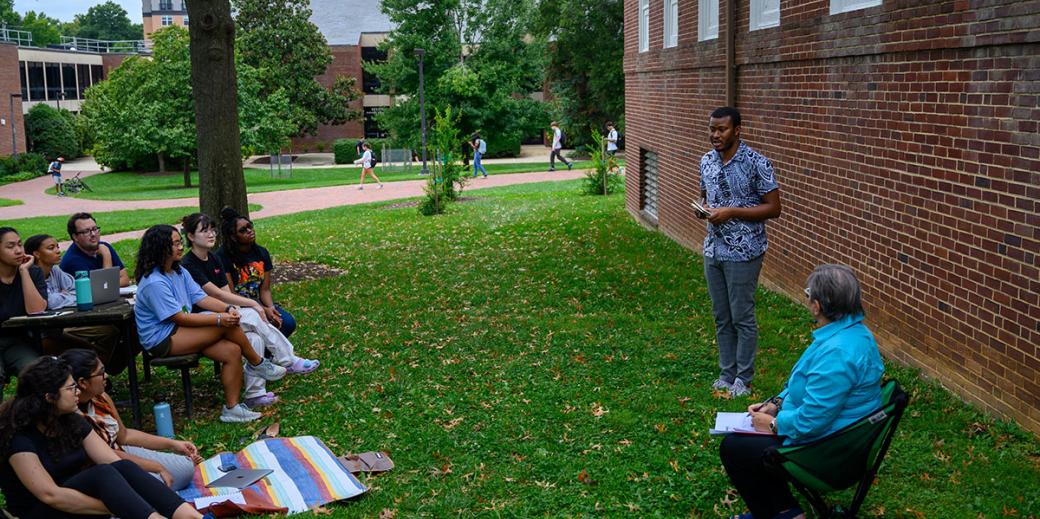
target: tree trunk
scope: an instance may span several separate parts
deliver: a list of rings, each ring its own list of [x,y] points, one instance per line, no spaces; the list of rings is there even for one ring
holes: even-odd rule
[[[159,152],[161,153],[157,153],[157,157],[159,169],[160,174],[165,174],[166,172],[165,162],[163,153]]]
[[[191,160],[190,156],[183,159],[183,171],[184,187],[187,188],[193,187],[191,185]]]
[[[235,26],[232,19],[229,0],[189,0],[186,5],[191,22],[189,28],[192,77],[197,129],[200,206],[203,213],[216,218],[223,207],[230,206],[243,215],[248,215],[246,189],[242,167],[239,122],[237,110],[237,87],[234,57]]]

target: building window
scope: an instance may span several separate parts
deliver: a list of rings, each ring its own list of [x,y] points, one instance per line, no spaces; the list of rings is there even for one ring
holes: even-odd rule
[[[172,11],[173,9],[172,0],[160,0],[159,5],[159,10],[162,11]]]
[[[104,79],[104,71],[103,66],[99,65],[90,65],[91,73],[91,85],[96,84]]]
[[[24,101],[29,101],[28,92],[28,82],[26,68],[26,61],[19,61],[19,73],[21,85],[21,96]]]
[[[750,0],[750,31],[780,26],[780,0]]]
[[[663,45],[665,48],[677,46],[678,40],[678,0],[665,0],[664,11],[664,41]]]
[[[882,0],[830,0],[830,13],[831,15],[878,6],[882,4]]]
[[[36,101],[41,101],[46,99],[46,89],[44,73],[44,64],[41,62],[27,62],[27,73],[29,96],[25,100]]]
[[[189,18],[186,14],[183,18],[183,26],[188,27],[189,25]]]
[[[718,38],[719,24],[719,0],[699,0],[698,17],[698,40],[703,41]]]
[[[165,27],[173,24],[173,20],[172,16],[164,15],[162,15],[160,20],[161,22],[161,26]]]
[[[658,165],[657,154],[651,151],[641,150],[642,160],[642,169],[640,177],[641,181],[641,211],[656,220],[658,216]]]
[[[56,63],[45,63],[46,100],[51,101],[60,100],[60,95],[62,90],[60,65]]]
[[[61,64],[62,74],[62,79],[64,99],[74,100],[79,98],[77,90],[76,77],[76,69],[75,64]]]
[[[649,0],[639,0],[639,51],[644,52],[649,50]]]
[[[78,91],[80,99],[85,99],[85,92],[88,87],[91,86],[90,79],[90,72],[89,65],[83,64],[77,64],[78,86]]]
[[[377,114],[385,108],[383,107],[364,107],[364,134],[365,138],[384,138],[389,135],[381,129],[376,119]],[[373,150],[374,154],[377,150]]]
[[[362,91],[366,94],[377,94],[381,85],[380,81],[376,75],[371,73],[366,70],[362,69]],[[376,47],[362,47],[361,52],[362,61],[366,63],[370,62],[379,63],[383,63],[387,61],[387,52],[383,51]]]

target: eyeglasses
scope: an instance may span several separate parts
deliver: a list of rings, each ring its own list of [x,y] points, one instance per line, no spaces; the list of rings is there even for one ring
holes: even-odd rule
[[[804,289],[804,293],[807,298],[811,298],[811,292],[809,288],[807,287],[805,288]]]
[[[172,243],[173,248],[178,249],[184,248],[183,247],[182,241],[178,240],[174,241]]]
[[[100,234],[101,229],[98,225],[90,228],[74,232],[73,234],[83,236],[93,234]]]
[[[199,231],[198,234],[209,235],[214,235],[218,234],[216,229],[211,227],[205,230]]]
[[[249,223],[237,229],[237,232],[242,234],[246,233],[250,230],[254,229],[253,223]]]
[[[60,389],[71,392],[76,393],[80,392],[80,387],[76,384],[74,383],[63,387]]]
[[[89,376],[85,378],[90,379],[98,377],[108,378],[108,375],[106,371],[101,371],[101,372],[93,374]]]

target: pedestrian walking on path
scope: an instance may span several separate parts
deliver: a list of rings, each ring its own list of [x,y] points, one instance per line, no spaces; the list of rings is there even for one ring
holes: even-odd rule
[[[474,133],[470,142],[470,145],[473,149],[474,154],[473,173],[475,179],[478,175],[478,171],[482,172],[484,178],[487,178],[488,174],[481,162],[481,158],[486,152],[486,142],[480,137],[479,133]]]
[[[557,157],[567,166],[568,170],[572,169],[573,164],[565,159],[562,154],[562,147],[564,143],[565,137],[557,122],[553,120],[551,126],[553,133],[552,150],[550,156],[550,166],[549,171],[555,171],[555,161]]]
[[[366,175],[367,174],[371,175],[378,183],[378,188],[382,189],[383,185],[373,170],[374,161],[370,143],[364,142],[363,144],[364,152],[361,158],[354,161],[355,164],[362,164],[362,171],[359,184],[358,189],[362,190]]]

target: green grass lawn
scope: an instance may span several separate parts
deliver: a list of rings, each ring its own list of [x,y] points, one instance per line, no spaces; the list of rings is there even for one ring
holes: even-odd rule
[[[10,199],[4,198],[0,198],[0,207],[23,205],[23,201],[19,200]]]
[[[107,212],[92,213],[102,230],[102,237],[116,233],[144,229],[154,224],[165,223],[171,224],[177,222],[180,218],[198,210],[198,206],[144,210],[127,210]],[[60,241],[69,239],[67,228],[67,222],[70,215],[63,215],[6,220],[3,225],[14,227],[24,239],[35,234],[47,234],[57,237]],[[250,211],[256,211],[262,207],[258,204],[249,204]]]
[[[758,292],[760,346],[754,395],[733,401],[717,399],[709,388],[718,367],[710,305],[699,256],[634,222],[623,208],[623,195],[592,197],[578,195],[579,180],[470,191],[477,200],[451,206],[446,216],[420,217],[414,207],[387,209],[387,203],[338,208],[258,220],[258,236],[279,262],[310,260],[344,269],[344,276],[276,286],[277,298],[296,314],[301,326],[292,339],[301,355],[321,358],[319,371],[269,385],[283,400],[265,413],[264,423],[280,421],[283,435],[317,435],[335,452],[389,450],[398,468],[382,476],[362,478],[372,491],[356,501],[332,507],[334,517],[373,517],[392,509],[398,517],[501,516],[715,517],[741,511],[718,459],[719,438],[707,435],[716,410],[738,410],[777,391],[810,338],[813,323],[804,307],[772,292]],[[991,420],[909,369],[888,367],[911,395],[910,406],[863,512],[863,517],[1034,517],[1040,514],[1040,442],[1011,423]],[[217,421],[218,389],[208,362],[195,375],[198,410],[194,422],[178,421],[177,432],[196,441],[207,455],[242,448],[259,425],[227,425]],[[159,369],[157,379],[142,387],[146,411],[158,399],[182,403],[175,374]],[[120,254],[131,263],[136,242],[117,243]]]
[[[188,188],[183,187],[183,176],[180,172],[164,175],[127,172],[113,172],[93,176],[87,179],[94,192],[82,192],[71,196],[102,200],[142,200],[198,197],[198,187]],[[354,184],[358,183],[361,170],[356,167],[319,169],[294,169],[290,178],[273,178],[267,169],[248,168],[244,170],[248,192],[253,193]],[[547,163],[533,163],[505,164],[489,164],[484,166],[490,174],[521,173],[547,170]],[[413,166],[409,171],[384,172],[378,168],[376,173],[383,182],[422,179],[418,174],[420,166]],[[578,168],[590,167],[590,161],[577,161],[573,164]],[[198,186],[198,172],[193,172],[193,185]],[[53,194],[53,187],[47,190]]]

